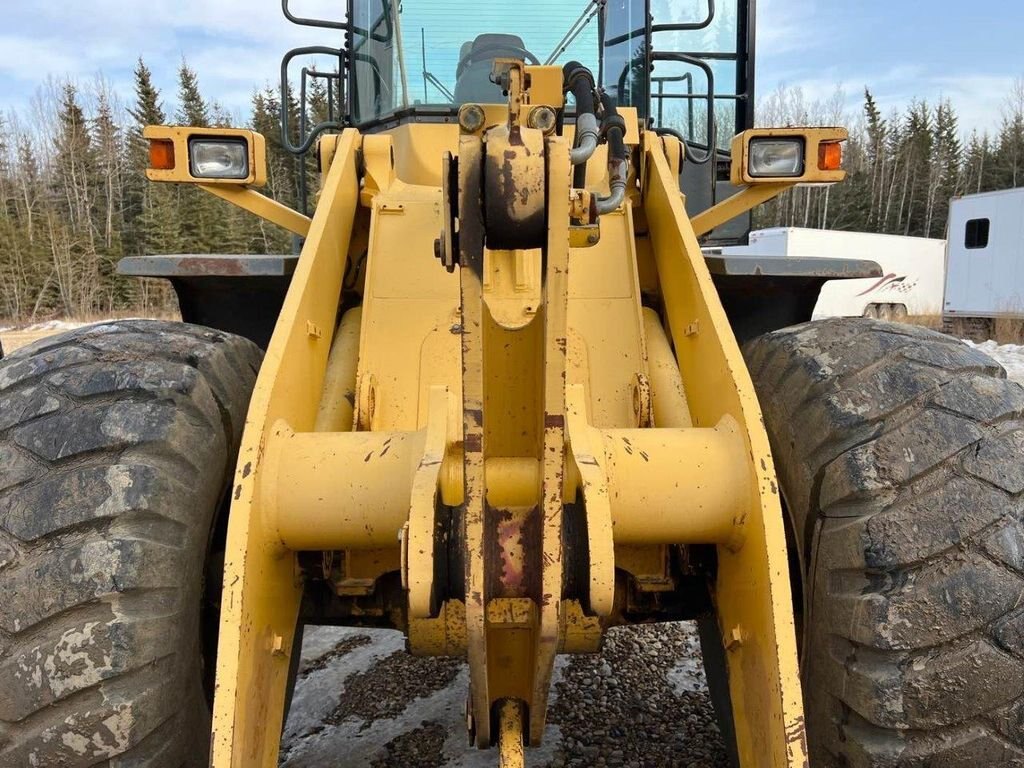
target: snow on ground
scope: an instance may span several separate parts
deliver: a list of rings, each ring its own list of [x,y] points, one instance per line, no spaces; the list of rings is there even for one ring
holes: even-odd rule
[[[404,638],[396,631],[307,626],[292,706],[282,739],[281,768],[493,768],[498,762],[494,750],[480,751],[468,745],[464,714],[470,674],[462,659],[414,658],[406,653]],[[527,768],[587,768],[598,765],[638,768],[649,765],[682,765],[679,756],[685,754],[688,768],[725,768],[726,759],[707,693],[695,627],[687,622],[610,630],[601,654],[557,658],[552,682],[551,699],[543,746],[527,751]]]
[[[65,320],[48,320],[24,326],[17,325],[0,327],[0,333],[12,332],[33,333],[42,333],[46,332],[55,333],[82,327],[90,323]]]
[[[991,340],[981,343],[977,343],[965,340],[964,343],[991,357],[1006,370],[1008,378],[1024,385],[1024,345],[1000,345]]]

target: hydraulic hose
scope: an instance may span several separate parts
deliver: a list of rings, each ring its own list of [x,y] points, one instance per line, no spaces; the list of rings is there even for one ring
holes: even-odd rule
[[[608,145],[608,161],[610,194],[606,197],[597,197],[596,208],[599,216],[615,210],[621,205],[625,197],[628,169],[628,158],[624,141],[625,121],[617,112],[615,100],[605,92],[601,96],[602,115],[601,132],[606,138]]]
[[[599,141],[599,125],[596,115],[596,106],[594,97],[595,85],[592,73],[579,62],[572,61],[563,66],[563,89],[573,94],[576,106],[576,130],[574,146],[570,153],[571,163],[575,166],[574,185],[582,187],[585,182],[585,164],[595,151]]]

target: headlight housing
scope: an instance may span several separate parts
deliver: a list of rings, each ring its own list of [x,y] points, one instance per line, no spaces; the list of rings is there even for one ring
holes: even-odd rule
[[[798,178],[804,175],[806,151],[806,143],[802,137],[790,137],[788,138],[753,138],[749,143],[748,172],[752,178]]]
[[[227,186],[262,187],[267,181],[266,140],[260,133],[245,129],[202,127],[146,126],[142,135],[149,143],[149,167],[145,170],[149,181],[175,183],[196,183],[220,187]]]
[[[848,139],[848,131],[840,127],[821,127],[793,128],[752,128],[734,137],[731,147],[730,182],[737,187],[757,185],[831,184],[843,181],[847,175],[842,166],[842,143]]]
[[[248,142],[243,138],[205,137],[193,137],[188,141],[190,172],[193,177],[203,179],[226,179],[241,180],[250,177]]]

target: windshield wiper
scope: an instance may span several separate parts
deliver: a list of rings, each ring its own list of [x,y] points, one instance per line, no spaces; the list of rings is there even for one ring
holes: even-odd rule
[[[601,10],[605,4],[606,0],[590,0],[581,13],[551,54],[543,63],[550,66],[576,39],[590,22]]]

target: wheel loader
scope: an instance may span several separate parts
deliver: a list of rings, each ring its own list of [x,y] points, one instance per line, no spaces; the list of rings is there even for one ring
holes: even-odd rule
[[[295,234],[298,255],[160,256],[124,259],[122,273],[170,279],[185,322],[115,321],[65,333],[9,355],[0,365],[0,762],[3,766],[190,765],[242,768],[275,765],[305,624],[400,629],[412,654],[466,659],[468,738],[503,768],[519,767],[542,738],[555,656],[596,652],[613,626],[679,620],[698,621],[708,682],[731,758],[736,766],[1024,766],[1024,391],[987,357],[935,331],[858,318],[808,322],[824,281],[881,274],[872,259],[730,257],[722,247],[745,241],[752,209],[795,185],[842,182],[843,128],[754,128],[754,0],[464,3],[459,0],[350,0],[342,22],[299,17],[283,2],[284,14],[332,40],[288,53],[282,65],[283,104],[293,92],[296,57],[332,58],[338,69],[302,68],[298,126],[284,107],[282,144],[320,171],[297,211],[259,193],[268,173],[266,138],[246,129],[150,126],[150,181],[195,185]],[[328,115],[310,118],[306,85],[320,77],[329,93]]]

